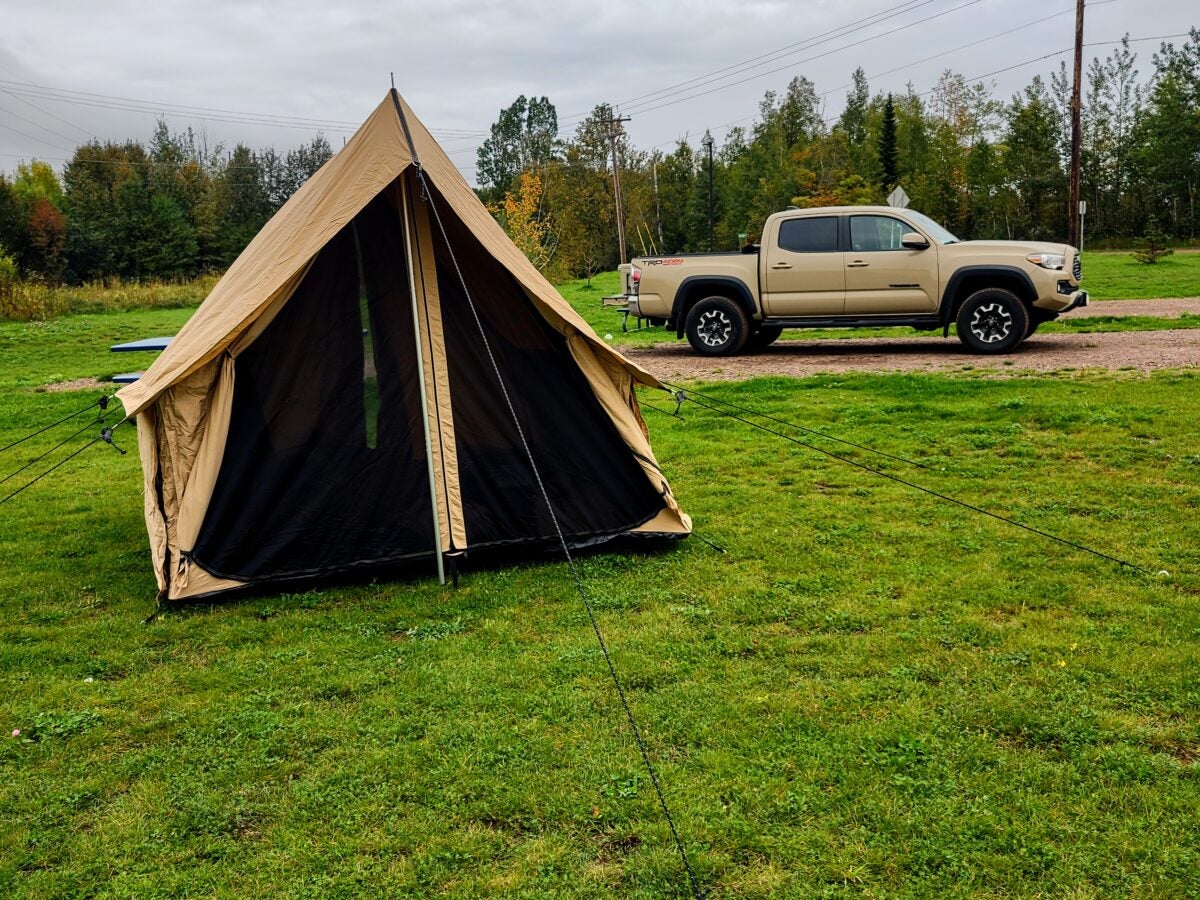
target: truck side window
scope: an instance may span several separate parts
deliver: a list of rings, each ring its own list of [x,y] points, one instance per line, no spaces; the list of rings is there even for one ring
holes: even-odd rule
[[[851,247],[854,252],[863,252],[903,250],[902,239],[904,234],[915,230],[898,220],[887,216],[852,216],[850,222]]]
[[[782,249],[797,253],[838,252],[837,230],[838,221],[836,216],[787,219],[780,223],[778,246]]]

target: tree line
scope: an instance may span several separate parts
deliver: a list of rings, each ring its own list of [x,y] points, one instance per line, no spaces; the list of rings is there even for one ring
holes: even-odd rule
[[[282,154],[271,148],[255,151],[239,143],[228,153],[222,146],[209,147],[192,129],[177,134],[161,120],[148,144],[94,141],[78,147],[60,174],[45,162],[22,163],[12,177],[0,172],[0,262],[24,277],[52,283],[75,283],[117,277],[124,279],[180,279],[226,268],[268,219],[333,153],[327,139],[319,134],[306,144]]]
[[[807,77],[794,78],[783,93],[766,92],[753,126],[731,128],[712,152],[712,244],[725,251],[755,239],[767,215],[785,208],[881,202],[899,184],[913,205],[963,238],[1066,240],[1071,84],[1065,62],[1047,80],[1039,75],[1007,102],[950,70],[929,91],[919,92],[910,84],[903,93],[872,93],[862,67],[856,70],[842,113],[825,121],[817,88]],[[1181,47],[1165,42],[1152,57],[1152,70],[1143,78],[1128,40],[1086,67],[1082,108],[1082,198],[1087,202],[1085,241],[1128,245],[1147,232],[1160,230],[1179,242],[1200,238],[1200,31],[1193,29]],[[547,98],[519,99],[500,115],[478,152],[476,172],[481,195],[520,247],[552,278],[589,276],[618,262],[611,152],[613,108],[599,105],[565,140],[560,138],[555,108]],[[615,137],[630,255],[700,251],[709,249],[709,156],[702,143],[683,138],[669,149],[637,149],[618,125]]]
[[[1046,79],[1038,76],[1007,102],[949,70],[926,92],[872,93],[863,69],[856,69],[841,115],[826,121],[815,83],[796,76],[782,93],[766,92],[752,126],[731,128],[710,154],[702,143],[683,138],[668,148],[638,149],[614,120],[614,109],[600,104],[563,140],[555,107],[547,97],[519,98],[501,114],[476,154],[478,192],[518,245],[552,279],[592,275],[618,263],[612,156],[615,147],[630,254],[706,251],[710,246],[709,183],[712,179],[712,245],[720,251],[755,239],[767,215],[789,206],[879,203],[899,184],[913,205],[964,238],[1065,239],[1067,228],[1070,80],[1064,63]],[[333,154],[323,135],[289,151],[212,148],[191,130],[174,132],[160,121],[149,142],[91,142],[77,148],[60,173],[44,162],[23,163],[11,177],[0,172],[0,271],[53,283],[107,279],[179,279],[226,268],[282,203]],[[1179,46],[1162,43],[1145,78],[1128,41],[1087,67],[1082,112],[1082,197],[1088,202],[1084,240],[1127,244],[1153,231],[1183,242],[1200,239],[1200,29]]]

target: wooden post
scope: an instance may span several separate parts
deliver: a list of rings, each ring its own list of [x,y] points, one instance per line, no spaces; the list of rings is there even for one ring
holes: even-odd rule
[[[610,118],[610,130],[609,134],[611,148],[618,237],[619,247],[619,265],[626,262],[625,222],[624,222],[617,147],[618,130],[623,122],[631,121],[629,117],[622,117],[618,116]]]
[[[1078,247],[1080,238],[1081,162],[1081,90],[1084,14],[1085,0],[1077,0],[1074,57],[1074,75],[1071,105],[1071,151],[1068,223],[1068,244]]]

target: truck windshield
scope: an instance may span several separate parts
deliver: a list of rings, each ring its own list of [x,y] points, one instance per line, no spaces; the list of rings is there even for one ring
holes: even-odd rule
[[[913,221],[924,229],[929,236],[942,245],[960,242],[960,239],[925,215],[912,210],[904,210]]]

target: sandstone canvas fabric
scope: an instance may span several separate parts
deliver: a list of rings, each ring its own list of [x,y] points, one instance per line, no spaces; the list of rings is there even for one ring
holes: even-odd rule
[[[321,576],[451,554],[557,542],[556,532],[520,437],[528,441],[560,525],[570,544],[583,545],[623,535],[685,535],[691,530],[655,460],[635,398],[634,385],[660,386],[654,378],[606,346],[511,242],[401,97],[392,91],[345,146],[290,199],[252,241],[144,377],[118,392],[127,416],[136,418],[144,474],[145,512],[160,597],[179,599],[280,580]],[[502,397],[493,366],[500,370],[517,418]]]

